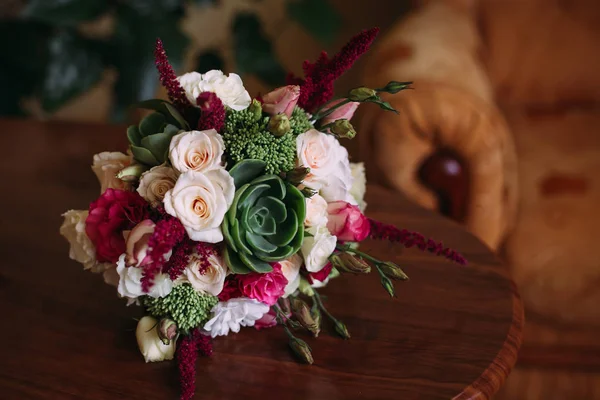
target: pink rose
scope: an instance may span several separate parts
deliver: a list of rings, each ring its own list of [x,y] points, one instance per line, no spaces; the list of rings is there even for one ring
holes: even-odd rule
[[[290,85],[288,86],[280,87],[264,95],[262,99],[263,105],[263,111],[270,115],[274,115],[282,113],[286,114],[289,119],[298,101],[300,94],[300,86]]]
[[[326,125],[340,119],[350,120],[353,116],[360,103],[356,102],[351,102],[337,108],[330,114],[324,117],[320,122],[322,126]],[[346,99],[340,99],[333,102],[325,108],[324,108],[323,112],[327,111],[327,110],[345,100]]]
[[[307,279],[310,284],[313,284],[315,280],[320,282],[324,282],[330,274],[333,268],[333,264],[329,261],[320,271],[312,273],[307,274]]]
[[[148,243],[150,238],[153,234],[156,226],[154,222],[149,219],[145,219],[133,228],[129,234],[126,241],[126,265],[139,267],[148,263],[147,257],[148,249]]]
[[[267,313],[263,315],[263,317],[256,321],[254,327],[258,330],[266,328],[270,328],[276,326],[277,322],[276,313],[272,307]]]
[[[108,188],[98,199],[90,204],[89,214],[86,220],[86,233],[96,248],[96,254],[98,262],[105,262],[116,263],[120,255],[126,251],[126,245],[123,232],[132,228],[148,216],[148,204],[138,193]]]
[[[258,300],[260,302],[271,306],[276,303],[279,298],[284,294],[286,286],[288,282],[281,270],[280,264],[276,263],[273,266],[273,271],[268,273],[250,273],[245,275],[241,275],[238,277],[239,283],[239,287],[243,295],[249,298]]]
[[[336,201],[328,204],[327,213],[328,211],[328,220],[327,227],[331,234],[337,237],[341,241],[359,242],[363,240],[369,235],[370,229],[370,224],[367,218],[363,215],[358,206],[350,204],[344,201]]]

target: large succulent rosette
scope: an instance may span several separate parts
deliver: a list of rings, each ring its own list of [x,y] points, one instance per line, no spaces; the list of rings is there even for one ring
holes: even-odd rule
[[[264,175],[265,163],[260,160],[243,160],[235,165],[230,171],[235,183],[236,191],[233,203],[226,215],[222,228],[226,244],[225,259],[232,272],[239,274],[254,272],[266,273],[272,271],[270,263],[283,260],[298,252],[304,238],[304,222],[306,211],[304,196],[296,187],[274,174]]]

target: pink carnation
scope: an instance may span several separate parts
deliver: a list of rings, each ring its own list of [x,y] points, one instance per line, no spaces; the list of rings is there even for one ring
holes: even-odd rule
[[[250,298],[255,299],[265,304],[270,305],[275,304],[280,297],[284,294],[286,286],[288,282],[281,270],[280,263],[276,263],[272,265],[273,267],[273,271],[268,273],[250,273],[245,275],[241,275],[238,277],[239,283],[239,287],[243,295]]]
[[[96,248],[96,255],[99,262],[105,262],[116,263],[120,255],[125,253],[126,247],[123,232],[131,229],[148,217],[148,204],[137,192],[133,192],[109,188],[95,201],[90,204],[89,213],[86,223],[86,233]]]
[[[319,271],[318,272],[310,273],[307,275],[307,279],[310,284],[313,284],[315,280],[320,282],[324,282],[328,277],[330,274],[332,270],[333,266],[331,262],[329,262]]]
[[[327,227],[331,234],[334,235],[341,241],[359,242],[363,240],[369,235],[370,229],[369,219],[365,217],[357,206],[348,203],[344,201],[336,201],[328,204],[327,213],[328,211],[328,220]]]

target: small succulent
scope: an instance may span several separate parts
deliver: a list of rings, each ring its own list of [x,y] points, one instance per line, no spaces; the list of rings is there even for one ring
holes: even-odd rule
[[[168,154],[171,138],[177,134],[180,130],[178,127],[167,122],[167,118],[161,113],[155,112],[143,118],[139,124],[130,126],[127,131],[127,135],[130,145],[131,152],[137,161],[148,166],[156,166],[165,162],[168,158]]]
[[[254,272],[266,273],[272,271],[270,263],[288,258],[299,250],[304,237],[303,223],[305,218],[305,198],[299,190],[276,175],[263,175],[266,164],[263,160],[246,159],[237,163],[230,171],[235,183],[236,191],[232,205],[226,215],[222,227],[227,246],[224,254],[227,263],[232,271],[239,274]]]

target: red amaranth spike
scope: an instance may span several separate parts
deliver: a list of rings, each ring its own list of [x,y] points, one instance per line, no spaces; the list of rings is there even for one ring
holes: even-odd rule
[[[214,129],[218,132],[222,131],[225,121],[225,108],[222,102],[214,92],[202,92],[196,99],[197,104],[201,110],[201,116],[199,120],[197,129],[200,130]]]
[[[208,357],[212,356],[213,351],[212,340],[210,336],[200,333],[200,331],[195,331],[197,332],[196,337],[196,343],[198,351],[201,355]]]
[[[179,373],[179,379],[181,391],[180,398],[182,400],[190,400],[194,397],[196,385],[195,386],[196,376],[196,364],[198,356],[198,346],[197,341],[193,334],[192,335],[183,337],[177,345],[176,354]]]
[[[368,219],[371,226],[369,238],[380,240],[387,240],[391,242],[397,242],[408,248],[415,246],[421,250],[430,252],[436,255],[440,255],[450,260],[462,265],[466,265],[467,261],[460,253],[450,248],[445,248],[441,242],[437,242],[431,239],[427,239],[420,233],[397,228],[393,225],[387,224],[372,219]]]
[[[194,243],[189,239],[183,241],[178,245],[174,248],[173,253],[169,260],[163,268],[163,272],[169,274],[171,280],[176,280],[183,272],[186,266],[188,265],[190,257],[193,252],[194,248]]]
[[[165,49],[161,40],[157,39],[154,53],[156,66],[158,71],[161,83],[166,88],[169,99],[181,113],[193,106],[187,98],[184,90],[179,83],[173,68],[169,62]]]

